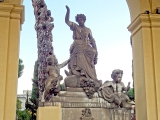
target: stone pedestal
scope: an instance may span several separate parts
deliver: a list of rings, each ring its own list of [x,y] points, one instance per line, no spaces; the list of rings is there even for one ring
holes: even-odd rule
[[[82,88],[67,88],[67,91],[62,91],[57,95],[59,96],[52,96],[52,98],[50,102],[46,102],[44,103],[44,107],[51,106],[56,106],[60,103],[59,102],[61,103],[62,116],[62,120],[130,120],[131,109],[129,108],[120,108],[116,105],[113,103],[109,103],[102,98],[101,99],[98,95],[98,93],[94,93],[93,98],[91,99],[88,98]]]

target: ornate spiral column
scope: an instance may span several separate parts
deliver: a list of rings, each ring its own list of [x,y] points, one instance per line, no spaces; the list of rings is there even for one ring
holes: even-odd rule
[[[44,86],[45,80],[48,75],[47,73],[44,73],[44,68],[48,67],[47,66],[46,61],[46,59],[48,56],[53,54],[52,37],[52,33],[51,33],[54,26],[53,21],[53,17],[52,19],[50,10],[48,10],[44,0],[32,0],[32,4],[34,9],[35,21],[36,21],[35,25],[35,29],[37,33],[37,39],[38,57],[38,73],[39,95],[39,99],[41,102],[41,98],[44,90]]]

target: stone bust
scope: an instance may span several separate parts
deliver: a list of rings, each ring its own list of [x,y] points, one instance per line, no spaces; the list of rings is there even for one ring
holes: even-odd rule
[[[122,91],[128,91],[130,88],[130,82],[129,82],[127,87],[125,87],[124,83],[120,80],[122,80],[123,71],[119,69],[116,69],[112,71],[111,78],[113,79],[112,81],[108,81],[104,82],[104,84],[99,88],[98,92],[99,96],[103,98],[107,101],[111,103],[114,103],[120,107],[128,107],[131,105],[128,102],[130,101],[129,97]]]

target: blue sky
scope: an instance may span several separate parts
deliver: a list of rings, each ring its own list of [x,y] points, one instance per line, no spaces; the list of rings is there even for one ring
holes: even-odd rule
[[[130,43],[130,32],[128,32],[127,27],[130,23],[130,17],[129,10],[127,4],[125,0],[102,0],[98,2],[95,0],[76,0],[78,1],[70,0],[45,0],[49,10],[51,10],[51,14],[54,19],[54,23],[55,27],[52,31],[53,35],[53,44],[55,55],[57,56],[59,63],[64,61],[69,58],[69,48],[73,41],[72,36],[72,32],[69,28],[65,23],[64,19],[65,19],[66,10],[65,6],[68,5],[70,8],[71,13],[70,14],[70,20],[75,22],[75,16],[80,13],[85,14],[87,19],[85,25],[90,28],[94,37],[96,41],[98,52],[98,63],[96,66],[96,70],[98,78],[103,81],[107,80],[111,80],[110,73],[111,75],[112,70],[117,69],[121,69],[124,71],[123,80],[126,86],[129,81],[132,83],[132,51]],[[25,5],[25,21],[22,28],[20,39],[20,52],[19,56],[23,61],[25,67],[22,77],[18,79],[18,93],[22,93],[24,90],[29,89],[28,90],[32,89],[32,84],[31,80],[33,76],[34,64],[37,58],[37,44],[36,31],[34,30],[35,18],[33,13],[33,9],[32,5],[31,0],[24,0],[23,4]],[[61,74],[65,78],[64,69],[68,68],[66,67],[63,69],[61,69]]]

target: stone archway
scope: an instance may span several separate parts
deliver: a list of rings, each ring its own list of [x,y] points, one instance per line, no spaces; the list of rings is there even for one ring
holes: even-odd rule
[[[160,15],[156,14],[156,7],[160,7],[160,0],[127,0],[130,12],[131,18],[131,23],[128,28],[131,33],[133,53],[134,67],[135,88],[136,106],[136,114],[137,120],[160,120],[160,104],[160,62],[160,53],[159,55],[160,47]],[[20,27],[24,20],[23,14],[24,8],[22,4],[23,0],[4,0],[4,2],[0,2],[0,38],[2,39],[0,42],[0,56],[1,54],[0,63],[0,96],[1,94],[0,101],[0,119],[5,120],[11,120],[15,119],[16,103],[17,84],[17,80],[18,76],[17,77],[18,61],[19,45],[20,31]],[[150,14],[145,14],[146,10],[150,11]]]

